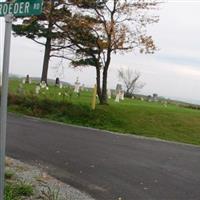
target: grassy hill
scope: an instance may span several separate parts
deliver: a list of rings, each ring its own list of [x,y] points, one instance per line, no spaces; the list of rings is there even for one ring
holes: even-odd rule
[[[41,89],[40,94],[36,96],[35,92],[36,82],[29,85],[23,85],[23,91],[19,91],[19,80],[10,80],[9,111],[53,120],[71,124],[74,124],[97,128],[124,133],[128,133],[133,134],[150,137],[154,137],[162,139],[200,145],[200,110],[185,108],[175,104],[170,104],[166,105],[160,102],[149,102],[137,100],[127,99],[118,103],[114,102],[114,99],[109,100],[109,106],[97,105],[96,110],[92,111],[90,107],[92,95],[92,91],[87,91],[81,92],[80,96],[73,94],[73,90],[67,86],[61,89],[54,86],[49,86],[48,90],[46,89]]]

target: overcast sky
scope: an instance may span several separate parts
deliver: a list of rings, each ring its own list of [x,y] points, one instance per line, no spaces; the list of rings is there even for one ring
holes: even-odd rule
[[[142,75],[141,80],[147,84],[145,86],[140,93],[148,94],[157,93],[161,96],[172,97],[182,99],[200,100],[200,17],[200,0],[170,0],[161,6],[159,13],[160,17],[160,22],[150,27],[149,26],[149,31],[153,36],[157,45],[160,50],[153,55],[143,55],[135,54],[121,55],[113,56],[111,67],[109,72],[108,83],[108,88],[114,88],[118,82],[117,71],[120,67],[131,68],[140,71]],[[9,73],[22,75],[39,76],[41,75],[44,48],[24,38],[12,37],[11,64]],[[86,85],[90,86],[95,83],[95,70],[91,68],[81,69],[76,70],[69,68],[67,63],[62,63],[58,60],[51,61],[49,72],[49,78],[59,77],[63,80],[74,83],[78,76],[79,80]],[[2,63],[3,39],[4,20],[1,17],[0,26],[0,45],[1,65]]]

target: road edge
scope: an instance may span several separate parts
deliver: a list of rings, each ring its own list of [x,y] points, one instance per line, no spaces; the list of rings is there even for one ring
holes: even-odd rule
[[[134,134],[126,133],[115,132],[102,129],[95,128],[78,125],[65,123],[64,122],[60,122],[48,119],[49,118],[41,118],[32,116],[24,115],[22,114],[9,112],[8,114],[17,117],[23,117],[29,119],[36,120],[34,121],[46,122],[48,123],[62,125],[71,127],[84,129],[88,130],[92,130],[97,131],[114,135],[118,135],[121,136],[134,138],[143,140],[147,140],[151,141],[160,142],[171,144],[174,144],[182,146],[187,146],[191,147],[200,148],[200,145],[191,144],[179,142],[167,140],[162,139],[154,137],[142,136]]]

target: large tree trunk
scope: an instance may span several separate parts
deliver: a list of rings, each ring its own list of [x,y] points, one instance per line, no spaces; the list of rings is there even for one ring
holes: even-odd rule
[[[111,50],[108,50],[107,55],[107,59],[105,65],[103,69],[103,73],[102,88],[101,100],[100,104],[108,104],[107,99],[107,80],[108,70],[111,60]]]
[[[102,100],[100,99],[102,99],[101,94],[102,93],[101,90],[101,75],[100,68],[98,67],[96,67],[96,78],[97,90],[97,94],[99,98],[100,104]]]
[[[102,88],[101,100],[100,104],[108,104],[107,101],[107,73],[108,75],[107,71],[108,73],[108,69],[109,68],[105,67],[103,73]]]
[[[43,68],[42,72],[41,81],[45,81],[46,85],[47,83],[48,72],[50,56],[51,50],[51,46],[52,34],[53,24],[52,19],[52,15],[54,8],[54,0],[51,0],[51,7],[49,15],[48,23],[48,27],[47,36],[45,47],[45,51],[43,63]]]
[[[45,50],[43,63],[43,67],[41,79],[41,83],[43,80],[46,84],[47,83],[47,79],[48,73],[49,64],[51,49],[51,38],[47,38],[45,46]]]

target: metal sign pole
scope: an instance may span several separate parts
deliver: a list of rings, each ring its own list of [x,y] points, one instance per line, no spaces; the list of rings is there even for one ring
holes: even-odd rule
[[[5,153],[6,139],[6,135],[7,115],[7,106],[8,88],[9,70],[10,50],[11,33],[12,27],[12,20],[13,16],[9,14],[10,15],[5,16],[5,24],[6,22],[5,31],[4,47],[3,64],[2,82],[1,95],[1,103],[0,122],[0,200],[3,200],[4,198],[4,187],[5,159]]]

